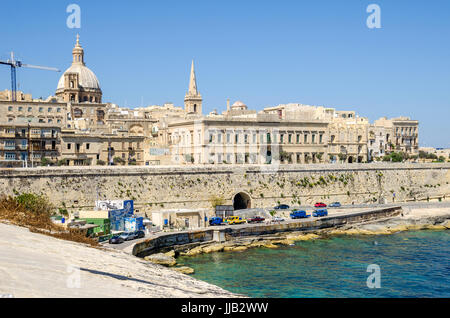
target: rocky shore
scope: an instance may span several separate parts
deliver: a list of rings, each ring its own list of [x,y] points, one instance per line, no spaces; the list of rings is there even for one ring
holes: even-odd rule
[[[176,266],[176,257],[181,256],[193,256],[210,253],[219,252],[240,252],[252,248],[277,248],[284,245],[292,245],[296,242],[324,238],[336,235],[387,235],[410,230],[446,230],[450,229],[450,208],[412,208],[404,207],[402,215],[366,223],[355,224],[344,226],[339,228],[325,229],[307,232],[285,232],[274,235],[266,236],[238,238],[238,239],[221,243],[214,242],[210,242],[193,245],[175,246],[174,249],[166,253],[158,253],[145,258],[150,261],[156,258],[165,259],[165,266]]]

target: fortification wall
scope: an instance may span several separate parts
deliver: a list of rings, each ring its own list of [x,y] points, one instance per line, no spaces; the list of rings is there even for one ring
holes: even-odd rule
[[[0,193],[7,195],[29,192],[47,195],[55,205],[72,209],[92,209],[96,199],[133,199],[140,213],[169,209],[198,208],[211,208],[213,201],[231,205],[237,192],[246,194],[250,200],[251,207],[265,207],[272,206],[280,202],[292,205],[308,205],[318,201],[349,203],[365,203],[384,199],[388,202],[433,198],[443,198],[450,197],[450,163],[435,164],[356,164],[282,165],[274,169],[264,166],[233,166],[229,165],[213,166],[109,167],[68,167],[25,169],[0,169]]]

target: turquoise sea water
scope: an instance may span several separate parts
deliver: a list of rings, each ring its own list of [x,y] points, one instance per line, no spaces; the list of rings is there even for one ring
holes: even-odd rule
[[[342,236],[303,242],[297,242],[295,246],[281,247],[277,249],[256,248],[241,252],[230,252],[207,254],[191,257],[182,257],[177,261],[195,269],[195,278],[214,284],[230,291],[253,297],[279,297],[284,298],[309,297],[450,297],[450,231],[416,231],[383,236]],[[367,287],[367,279],[372,272],[367,272],[367,267],[371,264],[380,265],[381,281],[381,289],[371,289]]]

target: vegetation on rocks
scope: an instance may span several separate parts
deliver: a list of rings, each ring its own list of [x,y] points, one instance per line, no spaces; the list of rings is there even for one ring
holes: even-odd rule
[[[26,227],[32,232],[48,235],[56,238],[83,243],[93,246],[97,246],[98,242],[86,236],[84,232],[77,229],[67,229],[52,222],[51,216],[55,214],[56,209],[45,196],[28,193],[18,194],[14,197],[11,196],[7,197],[5,196],[0,198],[0,220],[7,221],[15,225]],[[62,208],[63,212],[68,211]]]

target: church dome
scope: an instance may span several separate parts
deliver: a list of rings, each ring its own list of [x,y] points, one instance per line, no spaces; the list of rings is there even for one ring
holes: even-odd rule
[[[100,85],[96,76],[89,68],[82,64],[73,64],[66,70],[59,80],[58,84],[57,89],[64,89],[65,77],[65,73],[79,73],[79,87],[86,89],[100,89]]]
[[[73,102],[80,103],[84,102],[97,103],[101,103],[102,97],[102,92],[97,77],[86,65],[84,61],[84,50],[79,42],[79,36],[78,34],[76,44],[72,51],[73,60],[71,65],[59,79],[56,91],[56,96],[62,99],[66,102]]]
[[[232,105],[232,109],[247,109],[247,105],[246,105],[241,101],[237,101]]]

